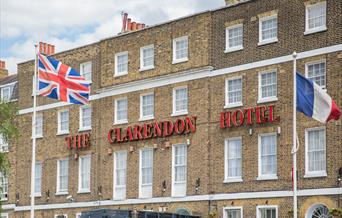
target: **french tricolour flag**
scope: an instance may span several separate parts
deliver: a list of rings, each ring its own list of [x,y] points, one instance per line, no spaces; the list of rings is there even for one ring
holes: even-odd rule
[[[336,104],[328,94],[318,85],[312,81],[304,77],[300,73],[296,72],[297,100],[297,110],[305,114],[306,116],[311,117],[323,123],[325,123],[330,120],[335,119],[333,120],[338,120],[341,114],[340,110]]]

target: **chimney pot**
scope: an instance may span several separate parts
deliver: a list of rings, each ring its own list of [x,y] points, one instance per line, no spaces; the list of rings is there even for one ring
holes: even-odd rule
[[[145,28],[145,24],[143,23],[141,24],[142,28]]]
[[[143,29],[142,28],[142,24],[141,23],[137,23],[137,30]]]
[[[123,14],[122,27],[122,31],[120,32],[123,32],[127,30],[127,20],[128,14],[126,13]]]
[[[132,29],[133,31],[137,29],[137,23],[136,22],[132,22]]]
[[[129,31],[132,30],[131,19],[132,18],[128,18],[127,21],[127,29],[125,30]]]

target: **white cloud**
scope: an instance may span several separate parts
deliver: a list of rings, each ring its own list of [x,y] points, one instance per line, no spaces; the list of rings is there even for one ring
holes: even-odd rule
[[[141,22],[151,25],[204,10],[211,9],[219,6],[224,5],[224,0],[175,0],[171,1],[159,0],[131,0],[127,1],[111,0],[103,0],[99,1],[87,0],[52,0],[48,1],[44,0],[6,0],[0,2],[0,37],[1,41],[0,45],[9,42],[11,43],[7,50],[0,49],[0,54],[7,63],[8,68],[10,72],[16,72],[16,63],[34,58],[34,48],[33,46],[36,42],[41,41],[56,45],[56,51],[58,52],[94,42],[107,37],[113,36],[121,30],[121,11],[125,10],[134,21]],[[14,43],[13,39],[20,39]]]

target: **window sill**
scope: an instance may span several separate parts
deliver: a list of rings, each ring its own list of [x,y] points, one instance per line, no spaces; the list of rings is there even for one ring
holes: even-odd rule
[[[241,102],[237,102],[239,103],[234,103],[225,105],[224,108],[225,109],[239,107],[243,106],[243,103]]]
[[[223,183],[234,183],[243,182],[242,178],[240,177],[236,177],[238,178],[228,178],[223,181]]]
[[[306,173],[304,176],[304,178],[314,178],[323,177],[327,177],[327,173],[325,172],[318,172],[316,173]]]
[[[115,121],[113,124],[114,125],[127,124],[128,122],[127,118],[126,120]]]
[[[327,28],[328,27],[325,26],[321,27],[313,29],[306,30],[304,33],[304,35],[309,35],[315,33],[322,32],[327,30]]]
[[[238,46],[234,47],[228,48],[223,52],[225,53],[229,53],[241,50],[243,50],[243,46]]]
[[[172,64],[176,64],[184,62],[187,62],[188,60],[188,58],[183,58],[181,59],[174,59],[172,62]]]
[[[68,192],[59,192],[55,193],[56,196],[67,195],[68,195]]]
[[[259,104],[260,103],[264,103],[278,101],[278,98],[276,97],[271,97],[269,98],[260,99],[256,102]]]
[[[36,135],[36,137],[34,138],[38,139],[42,139],[44,137],[41,135]],[[33,139],[33,136],[31,136],[31,139]]]
[[[2,202],[8,201],[8,198],[2,198],[4,199],[0,199],[1,203]]]
[[[88,194],[92,192],[89,190],[78,190],[77,194]]]
[[[114,73],[114,77],[119,77],[123,76],[128,75],[128,72],[123,72],[125,73]]]
[[[65,132],[57,132],[56,136],[57,134],[57,136],[61,135],[65,135],[69,134],[69,131]]]
[[[85,128],[80,128],[79,127],[78,132],[89,131],[93,128],[89,127],[83,127]]]
[[[278,42],[278,38],[273,38],[275,39],[272,39],[261,41],[258,42],[258,46],[266,45],[269,44]]]
[[[181,198],[186,197],[186,195],[182,195],[178,194],[180,195],[174,195],[170,196],[173,198]]]
[[[139,71],[140,72],[154,69],[154,64],[153,66],[143,67],[140,68]]]
[[[170,115],[173,117],[185,115],[189,114],[188,113],[188,111],[184,111],[182,112],[175,112]]]
[[[150,116],[152,117],[143,117],[139,118],[139,121],[143,121],[152,120],[154,119],[154,116]]]
[[[278,176],[274,175],[270,175],[268,176],[261,176],[257,177],[257,180],[278,180]]]
[[[42,197],[41,193],[36,193],[35,192],[34,197],[38,197],[38,198]]]

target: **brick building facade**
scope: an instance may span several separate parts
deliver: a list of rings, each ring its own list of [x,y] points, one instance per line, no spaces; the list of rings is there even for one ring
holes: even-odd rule
[[[342,60],[342,2],[337,0],[314,1],[279,1],[256,0],[237,3],[227,1],[228,6],[134,31],[125,32],[89,45],[52,55],[52,56],[92,78],[90,107],[66,104],[38,96],[38,131],[36,159],[38,163],[36,177],[36,217],[52,217],[63,214],[68,217],[77,217],[80,212],[99,208],[106,208],[163,211],[194,214],[204,217],[291,217],[292,205],[292,76],[293,66],[292,52],[298,53],[297,70],[322,85],[341,108]],[[341,189],[339,181],[342,164],[341,132],[341,120],[321,124],[298,113],[297,118],[300,148],[298,155],[298,202],[299,217],[310,217],[324,209],[340,207]],[[18,65],[18,122],[20,137],[10,145],[9,155],[13,161],[8,181],[8,199],[3,202],[3,217],[29,217],[30,193],[30,174],[32,135],[32,83],[34,64],[32,60]],[[73,148],[74,136],[81,135],[84,141],[90,133],[90,146],[78,149]],[[71,149],[66,145],[70,139]]]

